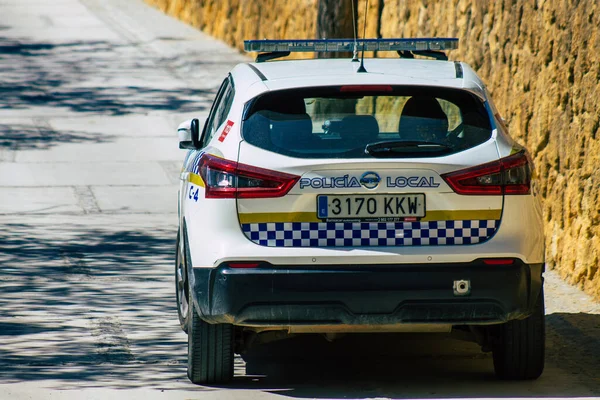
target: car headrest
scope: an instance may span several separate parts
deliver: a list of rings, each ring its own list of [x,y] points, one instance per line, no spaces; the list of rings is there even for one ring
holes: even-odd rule
[[[246,136],[246,131],[251,138],[252,144],[262,148],[269,148],[273,145],[270,140],[270,118],[262,111],[252,114],[243,124],[244,136]]]
[[[439,103],[435,98],[414,96],[405,103],[399,122],[398,130],[401,138],[405,140],[431,141],[435,142],[445,139],[448,131],[448,121],[446,116]]]
[[[308,147],[317,139],[312,132],[312,121],[308,114],[287,114],[272,112],[265,112],[270,120],[270,135],[271,141],[275,146],[286,149],[291,150]]]
[[[348,115],[342,119],[340,129],[340,135],[343,140],[356,140],[361,142],[375,140],[379,132],[379,126],[377,120],[371,115]]]

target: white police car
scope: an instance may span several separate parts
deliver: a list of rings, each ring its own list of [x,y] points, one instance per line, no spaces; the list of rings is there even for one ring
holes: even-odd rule
[[[545,339],[543,290],[544,250],[541,207],[536,196],[531,161],[526,151],[511,139],[483,83],[467,64],[445,60],[443,51],[457,47],[457,39],[375,39],[363,41],[367,50],[392,50],[402,55],[397,59],[366,59],[363,66],[349,59],[321,59],[262,62],[295,51],[350,51],[356,47],[352,40],[246,41],[246,50],[260,52],[257,62],[237,65],[224,80],[202,130],[197,119],[179,126],[180,147],[189,149],[181,175],[179,208],[180,212],[176,268],[178,310],[182,327],[188,333],[188,377],[195,383],[220,383],[232,378],[234,353],[243,351],[253,341],[277,333],[430,332],[468,331],[486,350],[492,350],[496,375],[508,379],[535,379],[543,372]],[[433,56],[436,60],[410,58],[415,54]]]

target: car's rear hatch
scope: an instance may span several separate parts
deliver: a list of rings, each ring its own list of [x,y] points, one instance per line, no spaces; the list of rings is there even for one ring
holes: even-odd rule
[[[501,221],[503,198],[502,193],[458,194],[444,178],[444,174],[498,160],[498,153],[485,107],[480,100],[465,91],[445,89],[383,86],[344,86],[338,87],[271,92],[254,101],[249,108],[242,127],[244,140],[240,143],[237,174],[246,187],[236,202],[242,232],[255,244],[272,247],[352,247],[470,245],[484,242],[493,236]]]

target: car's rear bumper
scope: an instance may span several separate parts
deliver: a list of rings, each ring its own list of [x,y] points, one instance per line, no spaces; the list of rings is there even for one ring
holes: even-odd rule
[[[378,265],[340,265],[274,266],[264,262],[256,268],[231,268],[226,262],[216,268],[194,268],[191,282],[195,306],[204,320],[213,323],[231,323],[238,325],[257,327],[280,327],[284,329],[295,326],[342,325],[443,324],[492,324],[525,317],[531,313],[542,286],[543,263],[528,265],[515,258],[513,265],[485,265],[481,259],[469,263]],[[468,295],[458,296],[453,289],[453,283],[459,280],[470,280],[471,290]]]
[[[325,266],[355,265],[394,264],[468,263],[479,258],[517,258],[528,264],[544,263],[544,236],[542,212],[537,200],[532,196],[505,196],[501,221],[498,229],[493,237],[483,243],[455,245],[422,245],[347,247],[269,247],[254,243],[242,232],[234,199],[222,199],[217,202],[207,202],[206,206],[188,208],[189,215],[185,217],[186,234],[190,244],[189,249],[193,266],[199,268],[218,267],[225,263],[240,260],[255,261],[266,261],[282,269],[307,267],[312,269],[315,264]],[[474,201],[466,196],[462,196],[466,202]]]

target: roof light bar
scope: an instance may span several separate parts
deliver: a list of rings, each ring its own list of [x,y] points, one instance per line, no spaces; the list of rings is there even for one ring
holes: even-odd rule
[[[268,40],[248,40],[244,41],[244,50],[248,52],[351,52],[355,49],[355,39],[326,39],[304,40]],[[366,51],[439,51],[458,49],[458,38],[412,38],[408,39],[396,38],[388,38],[384,39],[356,39],[357,48],[362,49],[363,43]]]

